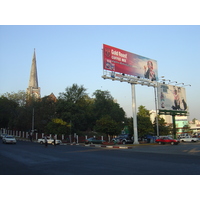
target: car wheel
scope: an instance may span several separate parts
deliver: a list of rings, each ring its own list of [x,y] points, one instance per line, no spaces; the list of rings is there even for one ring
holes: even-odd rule
[[[41,140],[40,144],[42,145],[43,143]]]
[[[90,144],[93,144],[93,142],[90,142]]]
[[[184,142],[184,140],[181,140],[181,142]]]
[[[163,143],[161,142],[157,143],[160,145]]]
[[[121,143],[125,145],[127,143],[124,141]]]
[[[171,145],[174,145],[174,142],[171,142]]]

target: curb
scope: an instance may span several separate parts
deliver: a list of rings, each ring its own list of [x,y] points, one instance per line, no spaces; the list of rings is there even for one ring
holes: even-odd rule
[[[107,145],[84,145],[82,146],[95,147],[108,148],[121,149],[132,149],[132,147],[128,146],[121,146]]]
[[[91,144],[77,143],[60,143],[60,145],[65,146],[67,145],[72,146],[79,146],[94,147],[108,148],[119,149],[134,149],[132,148],[136,145],[131,146],[127,146],[111,145],[102,145],[104,144],[100,145]],[[16,140],[27,141],[25,142],[30,142],[30,140],[26,139],[23,139],[19,138]],[[141,145],[155,145],[154,143],[150,143],[148,144],[138,144]],[[37,143],[37,141],[31,141],[33,142]]]
[[[96,147],[107,148],[122,149],[131,149],[134,147],[126,146],[120,146],[106,145],[101,145],[87,144],[82,144],[68,143],[62,143],[59,145],[68,145],[72,146],[79,145],[89,147]]]

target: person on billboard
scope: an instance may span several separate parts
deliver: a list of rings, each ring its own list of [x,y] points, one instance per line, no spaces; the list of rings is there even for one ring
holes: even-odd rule
[[[181,87],[178,87],[178,93],[180,100],[180,109],[183,110],[187,110],[187,103],[186,103],[182,94]]]
[[[150,79],[152,81],[156,80],[156,78],[155,73],[153,69],[154,69],[153,64],[153,62],[151,61],[147,61],[147,68],[145,65],[144,68],[145,74],[144,72],[144,77]]]
[[[174,97],[174,105],[172,107],[173,110],[180,110],[180,98],[177,90],[175,86],[174,87],[173,93]]]
[[[165,104],[165,98],[163,92],[161,92],[160,100],[161,102],[161,108],[165,108],[164,102]]]

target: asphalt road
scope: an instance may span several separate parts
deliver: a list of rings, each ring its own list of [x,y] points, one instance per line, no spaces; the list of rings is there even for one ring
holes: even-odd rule
[[[175,146],[167,145],[139,145],[135,146],[131,149],[116,149],[96,147],[76,146],[66,145],[68,146],[57,146],[55,147],[50,145],[46,148],[42,145],[35,143],[20,141],[18,141],[16,145],[10,144],[4,144],[0,143],[0,174],[3,175],[200,175],[200,142],[198,143],[174,145]]]

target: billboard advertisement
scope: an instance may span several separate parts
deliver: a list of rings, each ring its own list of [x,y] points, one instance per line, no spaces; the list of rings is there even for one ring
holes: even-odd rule
[[[103,69],[111,71],[113,73],[111,73],[114,78],[115,74],[116,73],[120,73],[124,75],[130,75],[142,78],[146,78],[152,81],[157,81],[158,79],[157,66],[157,61],[152,59],[148,58],[135,54],[126,51],[107,45],[103,44]]]
[[[159,83],[158,86],[158,109],[161,110],[172,110],[183,111],[187,111],[188,106],[187,105],[185,88],[172,85],[170,85]]]

